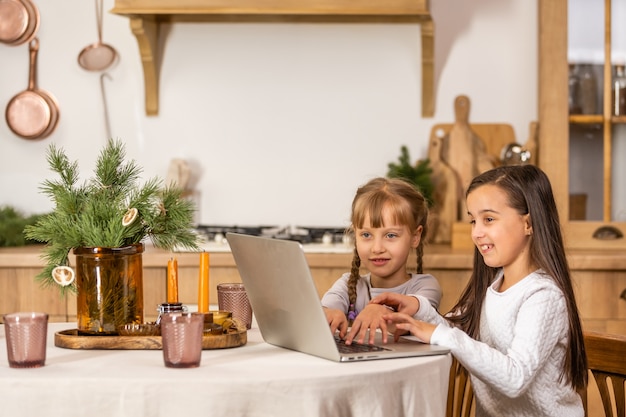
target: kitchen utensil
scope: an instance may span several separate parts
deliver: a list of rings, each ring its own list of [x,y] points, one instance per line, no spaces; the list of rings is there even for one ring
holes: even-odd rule
[[[102,42],[102,33],[103,19],[102,15],[103,11],[103,0],[95,0],[96,10],[98,37],[98,41],[89,45],[82,50],[78,57],[78,64],[84,69],[90,71],[102,71],[107,69],[114,64],[118,55],[115,49],[111,46]]]
[[[529,153],[530,158],[527,163],[531,164],[538,165],[538,160],[537,156],[538,146],[537,140],[538,136],[538,122],[532,120],[529,124],[529,133],[527,141],[525,143],[524,147]]]
[[[431,177],[433,184],[433,200],[434,204],[433,211],[434,216],[433,241],[435,243],[449,243],[452,235],[452,225],[458,218],[458,206],[457,202],[462,200],[463,196],[454,170],[441,159],[442,147],[443,142],[446,138],[446,132],[442,129],[438,129],[435,133],[435,137],[431,139],[428,156],[431,164],[432,173]]]
[[[443,142],[443,159],[456,173],[458,178],[459,186],[462,190],[466,189],[470,182],[477,172],[473,146],[473,134],[468,121],[469,116],[470,102],[468,96],[458,96],[455,100],[454,104],[455,116],[455,121],[449,134],[447,140]]]
[[[529,162],[531,155],[529,151],[525,149],[520,145],[516,143],[511,143],[502,148],[501,154],[501,161],[503,165],[516,165],[525,164]]]
[[[105,77],[111,79],[110,74],[106,73],[101,74],[100,79],[100,83],[102,99],[103,103],[105,123],[106,133],[106,139],[112,138],[111,133],[110,123],[108,110],[108,106],[106,98],[104,80]]]
[[[453,221],[451,233],[445,232],[445,224],[441,232],[436,224],[441,216],[446,219],[445,215],[450,215],[450,211],[457,213],[458,208],[451,210],[443,207],[452,205],[452,203],[436,203],[444,199],[455,199],[461,193],[461,202],[463,198],[463,190],[448,184],[445,193],[436,186],[433,195],[434,204],[433,215],[435,225],[429,233],[434,242],[442,242],[451,241],[452,247],[474,248],[468,231],[464,226],[469,224],[465,222],[457,222],[458,214]],[[517,142],[513,128],[510,124],[498,123],[471,123],[470,128],[484,143],[489,159],[498,160],[503,147],[509,143]],[[441,153],[441,162],[445,164],[444,155],[444,143],[448,148],[449,135],[454,125],[450,123],[441,123],[431,126],[428,154],[432,164],[432,155],[437,155],[437,151]],[[433,164],[433,177],[436,171]],[[443,210],[446,214],[439,214]],[[433,149],[439,146],[439,150]]]
[[[34,3],[30,0],[0,0],[0,42],[13,46],[17,46],[30,41],[35,37],[39,27],[40,21],[40,17],[38,9]]]
[[[454,104],[455,114],[455,121],[448,135],[448,140],[443,142],[442,151],[442,159],[456,172],[458,179],[458,184],[463,194],[473,178],[480,173],[492,168],[495,166],[494,159],[487,152],[486,147],[482,140],[476,135],[470,126],[469,121],[470,100],[468,96],[461,95],[456,97]],[[463,211],[462,200],[460,200],[457,220],[461,220],[461,214]]]
[[[44,138],[53,132],[57,125],[59,118],[59,113],[57,101],[51,94],[43,90],[37,88],[37,84],[36,80],[37,76],[37,58],[39,47],[39,41],[36,37],[29,43],[29,55],[30,59],[29,70],[29,78],[28,89],[18,94],[11,99],[7,106],[5,114],[7,123],[12,132],[25,139],[37,139]]]

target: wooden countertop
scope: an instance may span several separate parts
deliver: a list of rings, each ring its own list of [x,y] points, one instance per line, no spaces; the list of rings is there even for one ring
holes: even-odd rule
[[[626,270],[626,251],[620,250],[572,250],[567,251],[571,270]],[[425,248],[424,266],[425,270],[434,269],[452,269],[467,270],[472,268],[473,251],[469,249],[456,249],[443,245],[430,245]],[[41,258],[43,245],[30,245],[29,246],[19,247],[0,248],[0,268],[30,268],[43,267],[44,262]],[[155,248],[147,244],[143,259],[143,267],[166,267],[168,258],[176,257],[180,267],[188,266],[193,267],[198,265],[198,257],[197,253],[181,252],[172,252]],[[348,267],[351,262],[352,253],[305,253],[311,267]],[[228,252],[216,252],[211,254],[211,267],[230,267],[235,266],[233,256]]]
[[[45,263],[41,256],[43,252],[44,245],[30,245],[21,247],[10,247],[0,248],[0,268],[30,268],[43,267]],[[147,244],[145,250],[142,260],[144,267],[167,267],[167,262],[171,257],[176,257],[179,267],[186,267],[188,266],[197,267],[199,262],[197,253],[189,252],[173,252],[156,248]],[[348,253],[307,253],[306,256],[311,265],[334,267],[345,267],[350,265],[352,255]],[[235,267],[233,256],[230,252],[224,252],[220,251],[211,253],[211,267]]]

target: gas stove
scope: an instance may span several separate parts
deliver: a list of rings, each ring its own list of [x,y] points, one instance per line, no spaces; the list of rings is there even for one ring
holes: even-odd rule
[[[344,234],[346,228],[336,227],[311,227],[289,226],[249,226],[227,225],[198,225],[195,230],[203,239],[206,242],[221,244],[225,244],[225,237],[226,233],[237,233],[288,240],[294,240],[304,244],[342,244],[346,242]]]

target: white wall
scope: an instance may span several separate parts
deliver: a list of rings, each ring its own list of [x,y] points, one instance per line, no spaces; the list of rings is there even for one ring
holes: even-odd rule
[[[144,167],[145,177],[166,176],[171,158],[185,158],[193,166],[198,198],[198,221],[205,224],[345,226],[354,189],[373,176],[386,175],[388,162],[396,161],[402,144],[408,145],[413,160],[425,158],[431,126],[438,123],[453,123],[453,98],[466,93],[472,101],[470,121],[474,123],[512,123],[519,143],[527,140],[529,123],[537,118],[537,2],[525,0],[439,0],[431,2],[435,28],[437,86],[435,118],[421,118],[421,58],[419,25],[411,24],[371,24],[191,23],[169,25],[160,78],[160,114],[149,118],[144,111],[143,80],[138,48],[126,18],[110,14],[114,0],[105,0],[104,41],[117,48],[121,58],[105,81],[112,135],[126,142],[128,155]],[[66,149],[70,158],[78,160],[85,180],[90,176],[97,153],[106,140],[99,74],[82,70],[76,62],[80,50],[97,39],[94,3],[86,0],[35,0],[41,14],[38,86],[52,93],[60,103],[61,119],[57,130],[45,140],[27,141],[12,134],[3,119],[0,123],[0,205],[10,204],[28,213],[46,212],[53,206],[37,189],[43,180],[51,177],[44,155],[50,142]],[[0,102],[4,105],[27,86],[28,46],[0,46]]]

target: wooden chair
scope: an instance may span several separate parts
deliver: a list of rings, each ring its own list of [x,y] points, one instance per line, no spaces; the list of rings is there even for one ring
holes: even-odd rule
[[[584,337],[588,361],[588,367],[593,376],[601,398],[605,417],[626,417],[626,402],[624,385],[626,380],[626,336],[591,332],[585,332]],[[588,411],[587,397],[586,392],[582,394],[586,416]]]
[[[447,401],[446,417],[469,417],[474,415],[474,409],[473,405],[474,396],[468,372],[453,356],[450,370],[449,387]]]

